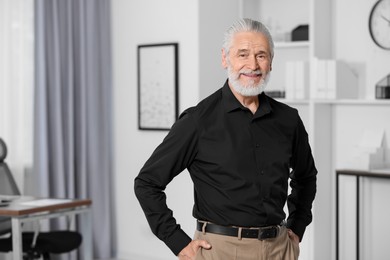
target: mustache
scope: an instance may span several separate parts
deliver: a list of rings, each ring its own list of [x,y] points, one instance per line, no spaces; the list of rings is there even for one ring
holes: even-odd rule
[[[261,75],[263,74],[261,70],[253,70],[243,69],[239,71],[240,74],[244,74],[255,75]]]

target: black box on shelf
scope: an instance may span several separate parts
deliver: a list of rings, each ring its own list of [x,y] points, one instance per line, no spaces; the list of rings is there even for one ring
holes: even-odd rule
[[[377,84],[376,89],[376,93],[375,95],[377,99],[390,99],[390,86],[378,86]]]
[[[309,40],[309,25],[300,25],[293,29],[291,37],[292,39],[292,41],[305,41]]]

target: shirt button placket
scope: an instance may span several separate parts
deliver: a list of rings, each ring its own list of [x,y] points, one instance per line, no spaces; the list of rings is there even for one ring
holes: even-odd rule
[[[255,155],[257,167],[257,169],[261,170],[259,172],[262,176],[262,168],[263,168],[261,164],[261,149],[260,151],[261,146],[259,142],[256,142],[254,146],[255,146]]]

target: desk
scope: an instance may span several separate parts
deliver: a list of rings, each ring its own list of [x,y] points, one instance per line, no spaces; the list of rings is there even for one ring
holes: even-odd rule
[[[336,260],[339,260],[339,176],[342,175],[356,176],[356,260],[359,260],[360,256],[359,248],[360,244],[360,234],[359,230],[360,222],[360,206],[359,208],[360,202],[360,178],[364,177],[367,178],[390,178],[390,170],[383,171],[379,170],[375,171],[350,170],[349,170],[336,170]]]
[[[22,239],[21,235],[22,229],[22,224],[27,222],[38,221],[42,219],[54,218],[64,216],[73,216],[80,213],[80,221],[81,233],[83,237],[83,241],[81,247],[83,255],[82,259],[87,260],[92,260],[92,224],[91,207],[92,201],[88,199],[83,200],[73,199],[66,200],[46,199],[27,196],[15,196],[15,197],[8,206],[0,207],[0,216],[7,216],[11,217],[12,226],[13,260],[19,260],[23,258],[22,245]]]

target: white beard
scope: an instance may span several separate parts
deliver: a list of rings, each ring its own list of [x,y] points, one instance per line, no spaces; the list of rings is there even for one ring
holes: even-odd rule
[[[269,80],[270,76],[270,72],[267,73],[265,77],[261,79],[259,83],[255,84],[254,81],[250,81],[248,85],[242,85],[239,81],[239,77],[241,73],[255,73],[260,74],[261,70],[253,71],[242,70],[238,73],[233,72],[231,66],[228,66],[227,70],[229,82],[235,91],[239,93],[240,95],[248,97],[251,96],[256,96],[262,93],[265,89]]]

